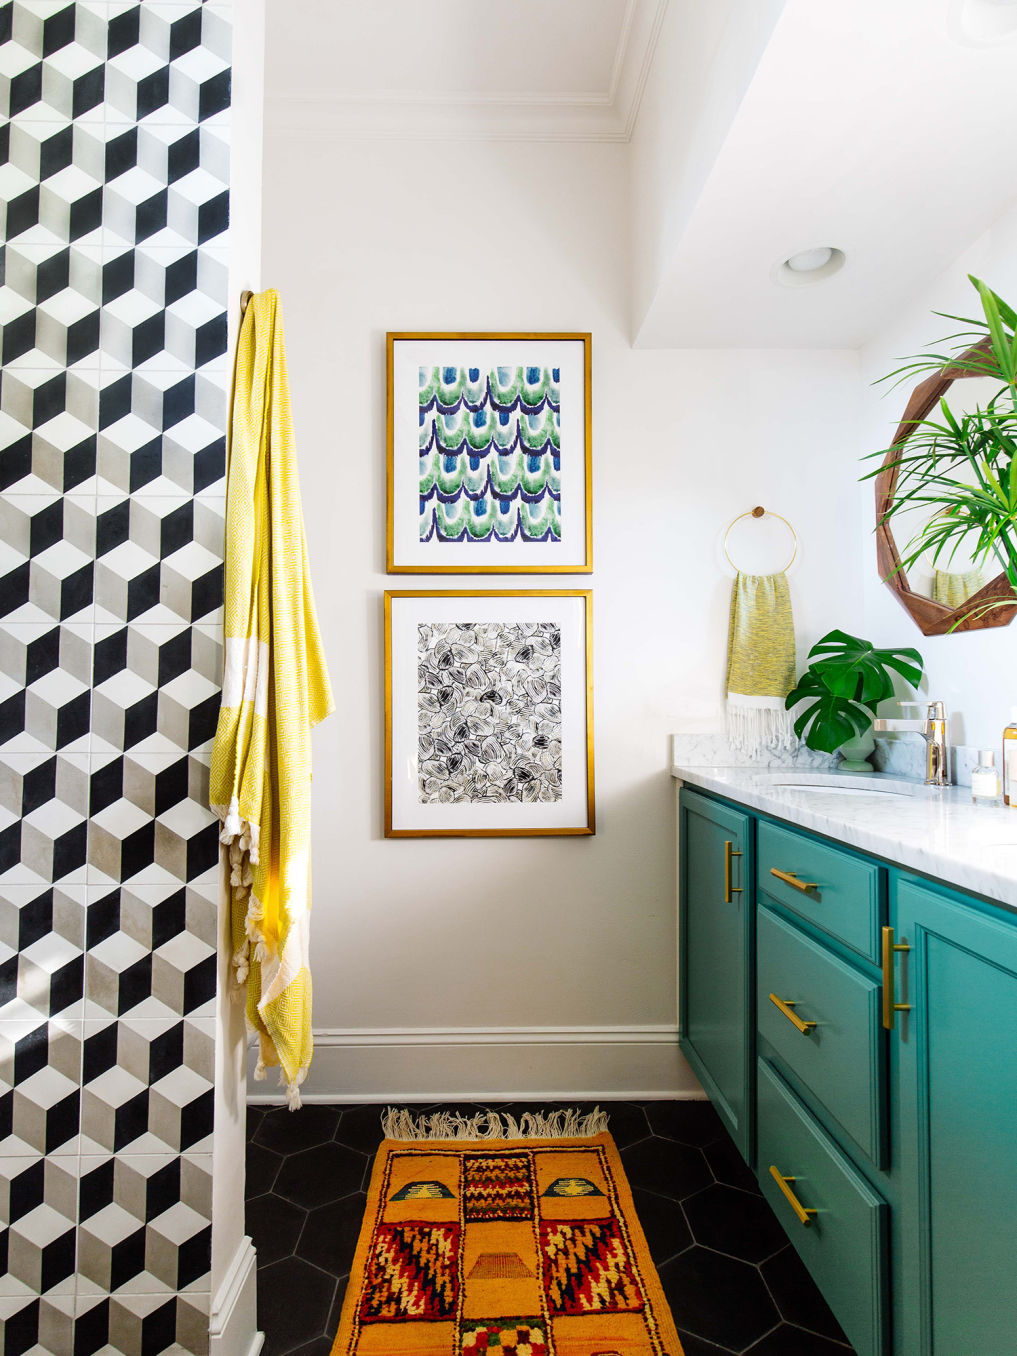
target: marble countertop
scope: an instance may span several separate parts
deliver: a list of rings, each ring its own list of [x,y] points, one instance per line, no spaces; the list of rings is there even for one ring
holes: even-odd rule
[[[974,806],[968,787],[932,788],[917,785],[907,798],[889,797],[874,788],[880,784],[887,788],[901,785],[900,779],[878,774],[813,773],[796,767],[690,766],[677,760],[672,763],[672,775],[679,780],[938,879],[961,890],[977,893],[1017,910],[1017,809]],[[845,791],[864,794],[838,794],[836,790],[815,791],[807,785],[809,780],[842,783]]]

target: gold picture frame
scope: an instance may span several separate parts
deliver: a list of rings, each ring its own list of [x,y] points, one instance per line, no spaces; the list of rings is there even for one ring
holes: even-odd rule
[[[387,590],[384,596],[385,689],[385,838],[592,836],[595,832],[592,590],[451,590]],[[521,754],[505,756],[505,782],[483,783],[497,796],[477,795],[469,765],[463,769],[454,793],[467,792],[455,800],[423,799],[423,778],[421,717],[428,695],[428,656],[438,653],[437,667],[459,639],[471,643],[468,629],[485,628],[486,653],[478,654],[475,666],[494,673],[499,644],[505,649],[520,642],[511,632],[517,628],[527,645],[544,643],[543,674],[552,697],[557,672],[557,755],[553,733],[548,740],[544,715],[555,707],[537,701],[532,714],[519,714],[517,750],[535,747],[541,738],[546,771],[538,795],[523,796],[516,774]],[[512,696],[521,691],[518,650],[500,671],[499,682],[512,684]],[[449,708],[441,720],[473,720],[463,695],[461,706]],[[483,754],[470,755],[468,729],[456,747],[478,770]],[[465,672],[461,683],[450,666],[453,686],[465,695],[474,675]],[[488,720],[480,686],[474,706]],[[496,728],[488,733],[506,745],[505,733]],[[467,616],[453,600],[471,600]],[[557,629],[557,669],[553,656]],[[470,662],[468,655],[449,664]],[[502,704],[497,692],[490,701]]]
[[[386,568],[389,574],[588,574],[593,570],[592,513],[592,335],[586,332],[416,332],[389,332],[386,337],[386,403],[387,485]],[[417,382],[410,371],[396,386],[397,345],[412,346],[418,367],[425,361],[438,368],[442,354],[463,362],[465,354],[479,355],[485,345],[496,350],[485,357],[488,363],[506,356],[506,346],[517,346],[512,355],[516,363],[525,367],[524,357],[535,354],[545,360],[560,346],[572,383],[582,374],[582,398],[558,416],[559,438],[567,443],[565,468],[557,473],[568,482],[564,508],[558,513],[559,537],[527,539],[521,530],[516,540],[441,537],[435,518],[434,537],[421,538]],[[397,466],[397,443],[407,452],[410,438],[418,447],[418,460],[411,470],[403,471],[401,459]],[[569,514],[582,516],[580,529],[571,528]],[[574,448],[579,443],[583,449],[582,465],[576,462]],[[415,391],[413,410],[408,409],[410,386]]]

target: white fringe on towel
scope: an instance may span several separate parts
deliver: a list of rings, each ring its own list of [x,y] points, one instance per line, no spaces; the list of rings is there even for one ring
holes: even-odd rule
[[[486,1110],[467,1118],[452,1112],[442,1112],[417,1116],[407,1109],[388,1107],[380,1119],[385,1139],[409,1141],[422,1140],[566,1139],[591,1137],[608,1131],[608,1115],[598,1108],[584,1116],[578,1109],[558,1110],[546,1114],[524,1113],[518,1120],[511,1113]]]
[[[733,693],[728,693],[726,709],[726,724],[728,741],[734,751],[749,755],[756,755],[768,751],[775,753],[791,753],[798,749],[799,741],[794,732],[794,712],[786,710],[782,699]]]

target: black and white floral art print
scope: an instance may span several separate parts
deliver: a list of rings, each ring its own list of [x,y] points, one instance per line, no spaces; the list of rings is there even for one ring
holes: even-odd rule
[[[561,630],[555,622],[431,622],[417,625],[418,693],[417,715],[419,803],[424,804],[462,804],[553,803],[562,800],[562,721]]]

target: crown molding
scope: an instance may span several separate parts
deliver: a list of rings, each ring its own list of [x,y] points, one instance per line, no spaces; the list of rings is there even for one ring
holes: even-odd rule
[[[566,94],[459,94],[425,91],[378,90],[360,94],[319,97],[296,95],[269,95],[266,99],[265,136],[296,135],[328,138],[343,137],[371,140],[540,141],[625,142],[631,139],[669,0],[627,0],[607,90]]]

